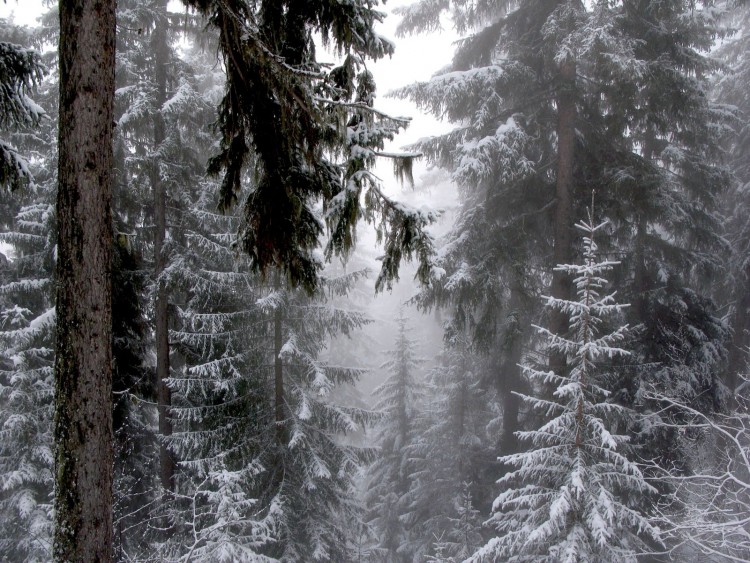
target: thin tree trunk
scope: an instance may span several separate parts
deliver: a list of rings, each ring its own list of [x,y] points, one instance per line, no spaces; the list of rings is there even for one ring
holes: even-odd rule
[[[274,313],[274,362],[275,416],[277,445],[283,450],[287,443],[286,432],[286,424],[284,384],[283,363],[281,357],[281,351],[283,344],[283,315],[281,306],[279,304]],[[277,278],[276,291],[280,291],[281,284]]]
[[[516,393],[524,391],[524,380],[519,365],[521,361],[523,346],[523,335],[520,329],[520,319],[516,317],[513,322],[515,326],[507,327],[512,333],[507,336],[509,343],[502,363],[498,380],[498,391],[502,398],[503,420],[503,429],[499,446],[501,455],[508,455],[519,451],[519,444],[515,433],[520,429],[519,420],[519,415],[521,400]],[[511,306],[520,312],[521,302],[518,291],[514,289],[510,300]]]
[[[57,215],[57,331],[55,373],[55,408],[54,425],[56,476],[54,559],[58,561],[112,561],[112,478],[113,456],[112,413],[112,342],[111,277],[113,240],[111,211],[113,154],[113,110],[115,54],[115,0],[69,0],[60,3],[60,95]]]
[[[740,374],[746,373],[747,358],[747,336],[750,320],[748,313],[750,309],[750,265],[743,270],[743,275],[740,279],[740,287],[736,289],[738,294],[735,306],[735,312],[732,324],[733,334],[729,354],[726,376],[726,384],[731,394],[730,407],[734,412],[740,404],[736,392],[741,381]]]
[[[160,449],[160,479],[163,490],[170,494],[174,489],[175,460],[165,443],[173,430],[170,414],[171,404],[171,391],[165,382],[170,376],[169,311],[169,297],[164,280],[160,278],[166,266],[166,257],[164,251],[164,243],[166,235],[166,188],[161,178],[159,169],[161,158],[156,156],[152,162],[151,179],[154,195],[154,209],[155,223],[154,246],[155,274],[157,285],[155,308],[155,332],[157,361],[158,413],[159,432],[162,438]],[[158,154],[165,140],[165,124],[163,116],[159,110],[166,100],[166,88],[168,56],[166,2],[162,1],[157,7],[157,17],[152,39],[152,44],[155,56],[156,105],[157,111],[154,112],[154,153]]]
[[[557,201],[554,222],[554,265],[570,263],[572,256],[572,206],[574,159],[576,135],[575,131],[576,111],[575,89],[576,69],[576,61],[563,61],[559,67],[557,97],[558,119],[557,131],[558,141],[556,192]],[[570,299],[571,283],[566,273],[554,271],[550,292],[551,296],[558,299]],[[550,316],[550,330],[553,334],[564,335],[568,329],[568,316],[563,312],[554,309]],[[564,371],[567,362],[563,354],[552,353],[549,360],[550,369],[558,373]]]
[[[469,393],[467,377],[466,360],[462,353],[460,375],[461,379],[461,383],[456,425],[457,429],[452,446],[455,453],[456,451],[457,471],[458,477],[462,482],[464,479],[464,472],[466,464],[466,452],[462,446],[466,425],[466,410],[469,397]]]
[[[648,302],[647,295],[649,288],[645,251],[647,231],[647,219],[643,214],[639,214],[637,220],[634,259],[635,259],[634,270],[634,309],[637,324],[645,321],[647,313],[647,306]],[[646,131],[642,153],[645,160],[652,162],[654,153],[656,140],[654,131],[650,128]]]

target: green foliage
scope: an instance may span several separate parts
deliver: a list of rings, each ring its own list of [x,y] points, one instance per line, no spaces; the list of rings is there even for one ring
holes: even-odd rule
[[[316,289],[322,264],[315,252],[326,227],[330,234],[325,256],[347,256],[353,247],[355,227],[361,218],[373,223],[378,216],[391,235],[386,238],[386,256],[378,288],[396,277],[401,257],[415,254],[420,261],[420,279],[425,282],[430,264],[431,248],[429,239],[420,231],[431,219],[387,199],[378,188],[379,182],[368,170],[386,139],[390,139],[409,121],[390,117],[373,109],[374,83],[364,61],[392,54],[393,44],[376,34],[372,26],[384,16],[372,7],[375,3],[358,0],[354,2],[306,2],[292,1],[251,3],[233,2],[186,2],[219,29],[219,45],[227,71],[226,89],[219,108],[220,151],[209,161],[209,172],[223,175],[219,208],[226,211],[236,201],[246,167],[252,170],[253,184],[245,202],[239,244],[250,257],[253,269],[263,274],[274,267],[285,273],[292,287],[301,286],[311,293]],[[328,69],[317,61],[311,36],[317,32],[344,58],[341,66]],[[316,209],[320,204],[325,210],[322,218]]]

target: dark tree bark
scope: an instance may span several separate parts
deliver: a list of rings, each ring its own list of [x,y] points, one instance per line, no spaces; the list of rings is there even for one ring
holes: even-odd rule
[[[500,371],[498,391],[502,398],[503,428],[499,444],[499,449],[502,455],[508,455],[520,451],[519,443],[515,433],[520,430],[519,419],[521,400],[517,393],[526,392],[525,380],[519,365],[522,360],[524,337],[520,324],[523,307],[519,288],[514,288],[511,293],[510,306],[515,309],[515,313],[507,328],[506,341]]]
[[[743,269],[742,275],[739,279],[740,283],[736,292],[735,311],[732,323],[733,333],[729,353],[726,375],[726,384],[731,394],[730,408],[734,410],[742,402],[737,392],[742,381],[740,374],[746,373],[747,359],[747,339],[750,326],[750,319],[748,313],[750,309],[750,265]]]
[[[113,455],[112,418],[112,366],[111,277],[112,257],[111,176],[113,165],[112,143],[115,53],[115,0],[69,0],[60,3],[60,48],[59,183],[57,199],[57,331],[55,377],[55,417],[54,421],[56,480],[54,558],[58,561],[110,561],[112,557],[112,477]]]
[[[154,246],[155,276],[157,280],[157,288],[155,304],[155,337],[156,343],[158,406],[158,420],[159,432],[162,438],[167,438],[172,435],[172,422],[170,417],[171,401],[171,391],[165,382],[170,375],[169,314],[169,298],[165,282],[160,279],[166,265],[166,257],[164,253],[164,243],[166,235],[166,189],[159,172],[160,158],[155,156],[151,170],[151,180],[154,196],[154,217],[155,223]],[[169,55],[169,49],[167,41],[167,2],[161,1],[157,8],[157,17],[152,39],[152,45],[155,56],[155,73],[156,91],[154,119],[154,154],[158,154],[166,136],[164,117],[159,110],[167,99],[167,66]],[[159,452],[160,479],[163,490],[170,493],[174,490],[175,459],[162,439]]]
[[[274,338],[274,400],[276,435],[276,442],[279,449],[279,454],[283,456],[288,442],[284,382],[284,368],[281,356],[281,351],[283,344],[283,333],[284,317],[281,303],[279,303],[274,312],[273,320]],[[282,273],[277,270],[274,285],[275,292],[281,292],[282,288]],[[279,468],[283,467],[283,459],[279,463]]]
[[[275,417],[277,444],[282,451],[287,445],[286,430],[285,398],[284,387],[283,363],[280,355],[283,344],[283,313],[279,305],[274,312],[274,383]]]
[[[576,111],[575,91],[576,63],[568,60],[561,63],[558,76],[557,95],[558,122],[557,129],[558,141],[557,156],[556,207],[554,221],[554,265],[571,263],[572,253],[572,197],[574,185],[574,162],[576,135],[575,131]],[[552,297],[560,299],[570,299],[571,283],[566,274],[554,270],[550,293]],[[553,334],[562,335],[568,331],[568,315],[554,309],[550,316],[549,328]],[[551,370],[560,373],[565,369],[566,360],[563,354],[553,353],[550,357],[549,364]]]
[[[648,220],[644,213],[639,213],[637,220],[634,257],[634,271],[633,290],[634,294],[633,307],[637,325],[645,321],[648,313],[648,301],[649,281],[646,261],[647,227]],[[653,128],[649,127],[645,133],[642,153],[645,160],[651,162],[654,157],[656,138]]]

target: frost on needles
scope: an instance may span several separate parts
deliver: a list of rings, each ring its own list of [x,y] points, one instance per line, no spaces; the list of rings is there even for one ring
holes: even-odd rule
[[[656,492],[645,480],[639,468],[623,454],[623,446],[629,437],[615,433],[616,422],[632,416],[632,411],[608,400],[610,394],[603,377],[602,362],[630,354],[621,345],[628,333],[627,324],[607,332],[608,321],[616,317],[627,306],[616,303],[614,294],[602,293],[608,282],[604,276],[617,262],[597,260],[597,247],[593,237],[607,222],[595,225],[591,211],[588,220],[575,225],[583,233],[584,261],[583,265],[558,265],[557,270],[573,276],[577,294],[576,301],[546,297],[546,307],[569,315],[570,336],[559,336],[542,327],[535,327],[546,343],[546,351],[566,355],[568,367],[565,374],[542,370],[526,365],[522,369],[536,391],[533,396],[521,395],[526,404],[548,420],[538,430],[517,432],[519,439],[530,446],[526,452],[500,457],[500,462],[514,468],[498,481],[503,492],[495,499],[492,516],[487,523],[496,529],[498,535],[474,554],[470,561],[603,562],[636,561],[636,554],[645,551],[648,542],[659,543],[659,532],[639,510],[639,500]]]

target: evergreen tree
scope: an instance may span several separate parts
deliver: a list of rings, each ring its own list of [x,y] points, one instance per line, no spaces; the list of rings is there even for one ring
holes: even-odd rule
[[[352,525],[360,518],[352,484],[365,452],[342,442],[344,436],[365,424],[370,416],[361,409],[338,406],[329,399],[338,386],[357,380],[359,369],[327,364],[319,357],[331,335],[351,332],[364,322],[363,316],[327,303],[322,294],[313,300],[300,291],[260,287],[256,276],[247,272],[215,272],[198,290],[182,314],[184,329],[174,333],[186,360],[185,375],[172,378],[178,424],[171,441],[184,472],[178,480],[175,504],[176,530],[184,529],[194,540],[191,556],[203,560],[270,557],[284,561],[313,560],[347,561],[350,557],[345,540]],[[357,276],[324,282],[330,291],[342,293]],[[176,535],[172,550],[185,543]],[[185,515],[185,500],[191,509]]]
[[[46,67],[42,64],[40,52],[30,47],[20,45],[11,41],[13,34],[12,25],[4,19],[0,19],[0,28],[3,32],[4,41],[0,41],[0,129],[4,134],[13,129],[38,125],[46,112],[29,97],[32,91],[41,81],[46,71]],[[22,156],[14,146],[7,141],[0,139],[0,188],[14,190],[30,183],[31,179],[28,161]]]
[[[4,407],[5,415],[16,418],[23,430],[9,434],[4,444],[12,454],[7,457],[8,482],[6,489],[9,501],[5,522],[9,544],[15,542],[19,545],[5,550],[19,559],[46,560],[51,557],[51,505],[53,465],[51,432],[53,385],[51,366],[54,359],[55,314],[50,292],[52,288],[55,222],[53,200],[56,187],[57,109],[58,93],[56,52],[49,51],[44,54],[44,64],[51,76],[41,84],[37,98],[48,108],[47,115],[33,135],[17,129],[11,139],[22,151],[36,156],[29,168],[35,179],[35,184],[16,194],[15,199],[20,208],[14,221],[2,234],[2,238],[11,248],[11,261],[6,264],[7,274],[3,286],[6,297],[7,330],[2,352],[10,359],[32,354],[28,361],[16,362],[8,377],[5,389],[10,400]],[[144,455],[149,440],[144,438],[143,412],[132,400],[143,396],[144,377],[149,376],[143,369],[144,343],[142,326],[139,321],[138,268],[124,238],[120,237],[116,245],[113,269],[115,273],[113,330],[114,386],[115,395],[114,412],[116,446],[115,481],[115,518],[119,525],[117,558],[121,557],[122,528],[127,525],[127,514],[133,512],[149,487],[143,473]],[[57,41],[57,12],[51,11],[43,16],[43,26],[25,33],[26,38],[37,45]],[[17,456],[18,452],[27,450],[29,455]],[[17,310],[20,316],[13,316],[11,309]]]
[[[4,262],[0,290],[2,302],[0,345],[2,367],[0,373],[0,522],[0,551],[12,560],[44,561],[50,559],[52,552],[52,509],[53,463],[52,420],[54,387],[53,367],[55,318],[52,281],[54,216],[50,186],[55,181],[35,171],[36,186],[25,194],[26,204],[21,207],[12,230],[2,234],[2,240],[13,247],[13,260]]]
[[[416,520],[415,535],[421,543],[418,549],[420,553],[435,557],[451,558],[461,561],[473,553],[481,544],[481,521],[476,517],[480,512],[487,513],[491,505],[487,500],[493,487],[496,454],[488,429],[493,427],[497,415],[496,398],[480,375],[486,368],[482,362],[487,360],[471,353],[466,343],[456,339],[453,343],[447,344],[437,367],[428,374],[425,389],[426,400],[415,421],[415,436],[409,449],[413,481],[408,496]]]
[[[636,561],[636,555],[646,550],[644,540],[659,541],[659,532],[638,509],[640,497],[656,492],[645,480],[638,467],[624,456],[621,449],[629,437],[615,433],[616,418],[632,416],[631,412],[608,400],[611,377],[601,365],[601,361],[629,354],[618,346],[627,336],[627,324],[607,332],[606,319],[622,312],[624,306],[616,303],[613,294],[601,294],[607,282],[603,275],[617,263],[597,260],[594,236],[606,223],[595,226],[590,213],[588,221],[577,225],[584,233],[584,265],[558,265],[559,270],[573,276],[578,295],[577,302],[547,297],[547,306],[556,308],[569,316],[573,337],[568,339],[543,328],[537,328],[547,341],[547,350],[566,355],[571,369],[568,375],[526,366],[523,371],[541,390],[537,396],[523,395],[525,403],[551,418],[537,430],[518,433],[519,437],[533,446],[529,451],[502,457],[500,461],[516,467],[498,482],[507,489],[496,498],[491,522],[499,534],[471,557],[473,561],[495,560],[516,561]],[[552,398],[544,398],[541,389],[546,385],[555,386]]]
[[[122,170],[122,206],[134,244],[145,257],[161,255],[159,268],[154,260],[145,261],[152,274],[143,299],[152,302],[150,322],[157,340],[169,330],[168,346],[155,346],[158,374],[153,392],[160,388],[159,431],[161,438],[159,480],[166,494],[150,508],[151,519],[144,519],[128,533],[137,540],[145,535],[149,541],[137,543],[130,557],[189,558],[210,561],[254,558],[276,527],[272,508],[257,501],[262,440],[264,404],[268,402],[262,380],[265,330],[263,317],[253,304],[258,297],[257,281],[233,247],[239,222],[234,214],[217,213],[217,184],[204,176],[206,154],[211,150],[210,122],[221,81],[212,58],[196,40],[178,55],[174,43],[178,38],[176,23],[180,17],[164,11],[164,5],[139,2],[123,6],[130,33],[121,33],[118,111],[121,136],[118,141]],[[154,41],[167,32],[167,54],[157,52]],[[165,84],[157,84],[157,66],[166,64]],[[167,304],[166,318],[158,313],[158,303]],[[155,136],[157,129],[165,133],[160,142]],[[157,231],[163,233],[158,245]]]
[[[35,180],[3,202],[3,228],[0,240],[10,248],[7,259],[3,254],[0,269],[0,363],[0,515],[0,550],[9,560],[46,561],[52,556],[53,449],[52,426],[54,387],[53,369],[55,341],[54,285],[53,281],[55,240],[54,197],[56,186],[56,126],[57,88],[54,80],[45,80],[38,85],[37,99],[46,109],[46,116],[33,131],[16,127],[7,138],[23,154],[36,156],[26,168]],[[36,30],[12,28],[0,20],[0,27],[11,42],[40,47],[47,38]],[[48,53],[33,60],[51,70],[56,69],[56,53]]]
[[[734,134],[729,143],[729,163],[734,179],[733,186],[725,202],[725,214],[728,218],[727,234],[731,244],[732,257],[730,263],[727,289],[731,296],[734,312],[731,319],[733,332],[728,361],[726,382],[735,404],[742,401],[737,389],[743,382],[741,375],[745,371],[746,349],[750,327],[750,264],[747,260],[750,238],[750,225],[748,221],[748,197],[747,188],[750,182],[750,171],[746,157],[750,140],[750,129],[747,125],[747,117],[750,113],[750,102],[747,97],[745,86],[750,78],[750,61],[747,56],[750,38],[750,9],[746,3],[738,2],[728,15],[729,25],[736,31],[723,42],[717,53],[729,70],[717,80],[714,89],[715,96],[722,103],[727,104],[738,113]]]
[[[299,290],[277,288],[258,304],[273,315],[274,341],[282,345],[274,347],[274,394],[275,456],[264,464],[269,470],[270,485],[279,508],[279,537],[268,553],[282,561],[349,561],[353,555],[347,551],[346,539],[350,537],[350,530],[362,521],[361,507],[356,498],[354,481],[369,453],[369,449],[356,446],[346,440],[348,434],[362,430],[372,422],[373,413],[359,407],[338,405],[335,401],[335,391],[358,380],[363,370],[344,365],[333,359],[326,361],[320,357],[330,339],[340,334],[347,336],[368,322],[363,313],[351,308],[341,300],[362,275],[361,272],[323,280],[320,292],[311,298]],[[272,436],[272,427],[262,431],[264,436]]]
[[[620,143],[634,158],[611,168],[612,196],[618,199],[610,214],[618,244],[625,252],[621,289],[633,303],[630,320],[643,326],[634,349],[643,368],[638,380],[657,383],[668,394],[690,401],[699,401],[706,411],[723,408],[727,394],[719,377],[726,352],[727,329],[709,298],[712,281],[722,275],[727,249],[718,213],[718,201],[728,186],[728,172],[722,164],[722,142],[730,114],[725,107],[712,104],[707,95],[709,78],[718,69],[706,51],[723,32],[719,19],[723,11],[710,2],[694,5],[683,2],[653,3],[636,1],[624,3],[619,25],[636,44],[634,55],[642,63],[642,74],[635,80],[621,80],[617,92],[601,92],[612,102],[609,111],[601,112],[603,132],[629,130]],[[622,91],[630,93],[623,100]]]
[[[590,158],[594,139],[574,133],[583,130],[581,113],[589,87],[585,79],[594,79],[590,61],[596,57],[612,59],[617,73],[626,74],[637,70],[632,55],[632,46],[612,24],[616,7],[602,1],[591,6],[575,2],[524,2],[476,3],[423,1],[399,10],[403,17],[401,33],[432,29],[443,12],[448,12],[457,31],[463,34],[451,64],[427,82],[410,85],[396,92],[398,96],[410,98],[423,108],[456,124],[451,132],[421,142],[418,146],[432,161],[451,170],[460,191],[461,205],[458,218],[437,259],[446,274],[421,296],[422,307],[450,305],[453,311],[448,336],[468,330],[478,351],[492,351],[495,385],[502,399],[504,432],[499,443],[504,453],[519,449],[513,434],[519,427],[519,402],[514,392],[522,391],[524,384],[518,368],[523,349],[531,337],[520,319],[538,314],[537,296],[547,284],[555,298],[569,298],[569,283],[557,272],[550,278],[543,274],[557,263],[571,262],[574,207],[580,205],[579,190],[586,190],[603,172]],[[552,332],[565,334],[567,318],[551,311]],[[563,358],[553,355],[549,360],[561,370]]]
[[[204,131],[211,121],[210,82],[205,97],[198,92],[200,76],[206,65],[205,60],[195,56],[195,47],[186,48],[183,56],[178,56],[175,44],[179,39],[176,24],[177,16],[168,12],[164,2],[137,1],[120,3],[119,10],[120,31],[118,38],[116,115],[118,120],[116,151],[118,166],[116,201],[121,230],[144,260],[142,266],[150,270],[149,282],[138,298],[143,309],[152,311],[148,321],[153,330],[156,380],[147,394],[156,397],[159,434],[162,440],[159,449],[159,480],[166,499],[174,489],[175,458],[165,443],[172,430],[170,390],[167,383],[171,375],[170,363],[180,361],[170,346],[169,329],[177,327],[176,306],[183,297],[183,287],[167,274],[168,268],[186,266],[178,259],[191,253],[185,238],[194,231],[204,232],[196,215],[207,207],[201,201],[215,185],[204,181],[205,158],[201,155],[209,150],[210,141]],[[195,18],[186,16],[180,21],[181,29],[188,30],[194,42],[197,35]]]
[[[347,3],[296,0],[272,1],[250,2],[187,1],[219,31],[219,46],[227,70],[226,91],[219,107],[220,151],[209,162],[209,171],[223,174],[220,205],[226,210],[237,200],[245,167],[252,167],[256,179],[244,205],[239,244],[250,255],[252,267],[263,273],[274,267],[284,272],[292,286],[302,285],[311,292],[317,285],[322,260],[316,255],[325,227],[331,233],[325,250],[326,257],[347,256],[355,241],[355,226],[361,218],[375,225],[386,249],[377,286],[382,288],[398,276],[399,259],[416,255],[420,264],[418,276],[426,282],[431,264],[432,246],[430,237],[422,230],[435,216],[409,208],[387,197],[369,168],[376,156],[395,156],[382,153],[383,144],[409,121],[390,117],[373,109],[375,83],[365,64],[367,59],[378,59],[393,53],[393,44],[375,33],[374,26],[384,15],[374,9],[378,2],[359,0]],[[342,56],[342,64],[329,69],[317,61],[312,36],[318,34]],[[395,155],[399,170],[408,177],[412,154]],[[322,204],[323,214],[315,208]]]
[[[699,402],[704,409],[720,409],[727,399],[720,377],[728,331],[711,299],[710,281],[720,274],[726,250],[716,200],[728,184],[719,146],[732,112],[711,103],[706,95],[709,77],[718,69],[706,52],[722,31],[718,19],[723,11],[709,3],[666,2],[578,3],[573,2],[473,3],[422,1],[402,9],[402,33],[434,29],[445,12],[462,35],[452,63],[428,81],[403,88],[396,93],[457,124],[455,130],[417,144],[432,161],[451,170],[462,197],[458,218],[436,261],[445,272],[419,299],[423,307],[450,305],[452,312],[448,336],[470,329],[476,349],[492,351],[495,380],[502,402],[504,431],[499,440],[502,453],[518,450],[513,433],[520,428],[519,404],[513,392],[523,392],[523,381],[516,367],[532,336],[518,319],[539,314],[535,298],[548,283],[553,297],[568,298],[565,279],[558,273],[549,278],[550,259],[567,264],[573,257],[571,212],[586,200],[582,195],[594,189],[600,194],[602,215],[612,224],[611,250],[621,255],[615,286],[635,304],[627,313],[633,326],[639,326],[633,345],[638,369],[625,370],[615,392],[620,402],[646,410],[659,407],[641,404],[641,385],[656,382],[672,395]],[[675,436],[653,428],[632,428],[645,457],[669,452],[665,463],[681,462]],[[566,316],[550,310],[550,331],[566,335]],[[552,354],[549,367],[562,374],[564,357]]]
[[[164,507],[174,534],[156,550],[164,559],[185,557],[206,561],[255,560],[263,546],[275,537],[277,507],[259,501],[261,474],[265,472],[262,457],[266,437],[270,399],[264,380],[268,362],[267,321],[254,304],[259,296],[255,278],[237,258],[230,246],[236,226],[236,217],[219,215],[203,207],[198,207],[184,218],[201,218],[205,230],[189,233],[184,247],[175,248],[166,280],[171,292],[183,292],[186,300],[177,307],[174,326],[170,332],[174,355],[181,363],[173,362],[169,383],[173,399],[174,432],[164,444],[174,453],[178,466],[173,497]]]
[[[407,321],[402,311],[397,321],[398,329],[394,349],[389,352],[390,359],[381,366],[391,373],[384,383],[375,390],[378,401],[375,406],[383,418],[376,431],[375,438],[379,450],[376,459],[368,471],[368,490],[366,496],[370,516],[369,520],[374,529],[377,544],[373,549],[376,558],[383,561],[402,562],[412,561],[416,554],[415,538],[412,534],[412,529],[416,522],[412,510],[409,492],[414,483],[410,449],[414,439],[417,410],[420,400],[420,387],[416,379],[418,366],[414,341],[408,336]]]
[[[187,556],[198,559],[263,557],[263,552],[294,561],[312,544],[318,559],[346,560],[338,539],[345,535],[341,520],[352,522],[351,479],[359,456],[330,437],[350,431],[364,415],[357,410],[341,411],[318,396],[357,376],[357,370],[327,368],[316,358],[328,334],[354,328],[362,319],[332,308],[310,304],[302,306],[299,295],[279,288],[278,306],[254,307],[264,289],[232,247],[238,227],[236,216],[215,214],[215,184],[205,178],[196,183],[195,163],[210,150],[200,130],[206,127],[210,95],[219,85],[194,52],[171,59],[168,100],[160,105],[154,96],[158,88],[147,79],[154,62],[148,6],[138,4],[126,12],[134,33],[123,37],[120,96],[124,178],[133,192],[131,222],[149,224],[149,188],[156,183],[151,172],[156,165],[166,191],[169,232],[163,251],[167,258],[155,284],[163,285],[172,301],[170,390],[173,394],[174,434],[165,441],[179,465],[173,499],[164,506],[174,536],[155,546],[161,557]],[[274,346],[280,352],[289,332],[307,341],[285,361],[269,352]],[[153,148],[152,113],[160,112],[169,132],[159,148]],[[319,389],[305,378],[311,365],[331,380],[329,389]],[[269,366],[281,366],[280,386],[267,379]],[[296,408],[313,412],[313,420],[296,419]],[[318,473],[321,458],[331,466],[330,478]],[[316,509],[302,519],[301,502]],[[297,441],[288,426],[294,421],[301,433]],[[140,237],[141,246],[151,248],[149,237]],[[196,93],[208,85],[210,94],[204,98]]]

